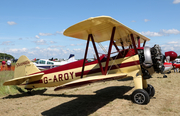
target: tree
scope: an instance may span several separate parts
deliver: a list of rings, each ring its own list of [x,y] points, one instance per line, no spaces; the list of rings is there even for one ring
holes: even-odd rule
[[[12,55],[4,53],[0,53],[0,59],[15,59]]]
[[[180,54],[179,56],[176,57],[179,58],[180,58]]]

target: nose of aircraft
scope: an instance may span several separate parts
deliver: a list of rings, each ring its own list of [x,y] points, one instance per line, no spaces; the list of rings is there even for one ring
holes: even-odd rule
[[[165,52],[165,57],[170,56],[170,61],[172,61],[176,59],[177,57],[177,53],[173,51],[167,51],[169,52]]]

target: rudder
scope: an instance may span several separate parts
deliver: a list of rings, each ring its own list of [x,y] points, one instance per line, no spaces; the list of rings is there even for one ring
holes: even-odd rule
[[[41,72],[40,71],[33,63],[34,62],[32,62],[24,55],[22,55],[18,60],[15,65],[14,75],[14,79],[15,78],[26,76],[37,72]]]

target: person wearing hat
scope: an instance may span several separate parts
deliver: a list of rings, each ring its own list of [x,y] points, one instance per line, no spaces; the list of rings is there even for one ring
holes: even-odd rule
[[[3,60],[2,63],[1,67],[1,71],[6,70],[6,61]]]

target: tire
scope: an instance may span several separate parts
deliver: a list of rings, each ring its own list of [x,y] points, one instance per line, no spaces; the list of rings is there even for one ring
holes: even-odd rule
[[[155,90],[153,86],[149,84],[148,83],[148,87],[145,89],[151,98],[152,97],[155,95]]]
[[[140,105],[144,105],[149,103],[150,102],[150,98],[148,93],[143,89],[138,89],[134,91],[131,96],[132,102]]]

